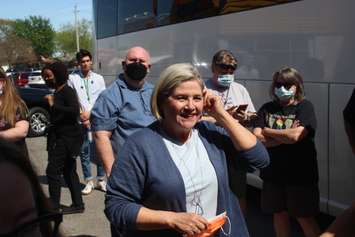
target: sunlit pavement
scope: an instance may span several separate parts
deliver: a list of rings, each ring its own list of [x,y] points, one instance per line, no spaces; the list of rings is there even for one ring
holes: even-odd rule
[[[104,205],[104,193],[95,189],[90,195],[83,196],[85,207],[85,212],[81,214],[65,215],[64,220],[61,226],[62,231],[65,236],[98,236],[103,237],[110,236],[110,232],[109,223],[103,213]],[[28,138],[26,141],[29,151],[31,160],[36,169],[43,188],[46,194],[48,194],[48,187],[45,175],[45,171],[47,163],[46,141],[46,137],[40,137],[38,138]],[[61,204],[70,205],[71,201],[69,189],[63,186],[62,191],[62,195]],[[84,184],[81,169],[80,159],[77,163],[78,167],[77,170],[82,184]],[[96,167],[93,166],[94,175],[96,171]]]
[[[62,232],[67,236],[96,236],[103,237],[110,236],[110,231],[109,224],[103,212],[104,206],[104,193],[96,190],[89,195],[83,196],[85,204],[85,211],[83,214],[65,215],[62,225]],[[246,219],[251,237],[274,237],[273,233],[272,216],[263,214],[260,212],[259,203],[259,191],[253,188],[248,188],[248,211]],[[29,138],[26,140],[30,155],[30,157],[36,169],[45,192],[48,193],[48,187],[45,176],[45,171],[47,163],[46,140],[45,136],[38,138]],[[65,205],[70,205],[71,201],[69,191],[66,187],[62,187],[62,199],[61,203]],[[302,237],[303,235],[298,224],[294,221],[292,221],[293,237]],[[324,215],[320,215],[318,218],[320,224],[323,229],[329,224],[332,219]],[[78,159],[78,169],[79,176],[82,182],[81,164]],[[93,168],[93,172],[95,172],[97,167]]]

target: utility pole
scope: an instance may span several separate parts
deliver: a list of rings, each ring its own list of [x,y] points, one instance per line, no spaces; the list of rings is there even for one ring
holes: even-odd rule
[[[76,43],[77,51],[78,53],[80,48],[79,45],[79,28],[78,23],[77,14],[79,11],[77,10],[77,6],[76,3],[74,9],[75,21],[76,37]]]

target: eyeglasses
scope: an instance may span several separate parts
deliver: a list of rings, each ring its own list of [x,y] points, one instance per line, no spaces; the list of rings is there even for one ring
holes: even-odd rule
[[[233,71],[237,69],[237,65],[236,64],[234,65],[221,64],[217,64],[215,65],[223,70],[233,70]]]
[[[290,83],[279,82],[275,82],[275,84],[274,84],[276,88],[281,88],[282,86],[286,88],[285,89],[289,90],[294,84]]]
[[[63,214],[61,213],[48,213],[26,223],[22,224],[19,226],[14,230],[9,233],[4,234],[0,234],[0,237],[54,237],[58,236],[59,230],[59,226],[63,219]]]

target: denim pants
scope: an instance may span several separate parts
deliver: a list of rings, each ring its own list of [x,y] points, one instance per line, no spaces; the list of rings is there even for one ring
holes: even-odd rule
[[[96,157],[95,143],[92,141],[90,142],[88,135],[88,131],[89,130],[85,129],[84,134],[84,140],[83,144],[81,148],[80,156],[83,174],[85,181],[88,181],[93,179],[91,168],[91,161],[95,162],[97,166],[97,179],[102,180],[105,176],[105,172],[102,163],[102,161]]]

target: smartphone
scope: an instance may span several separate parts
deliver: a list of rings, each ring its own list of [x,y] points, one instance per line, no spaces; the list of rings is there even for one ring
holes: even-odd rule
[[[248,106],[248,104],[242,104],[240,105],[239,105],[236,111],[237,113],[242,111],[246,111],[246,110]]]

